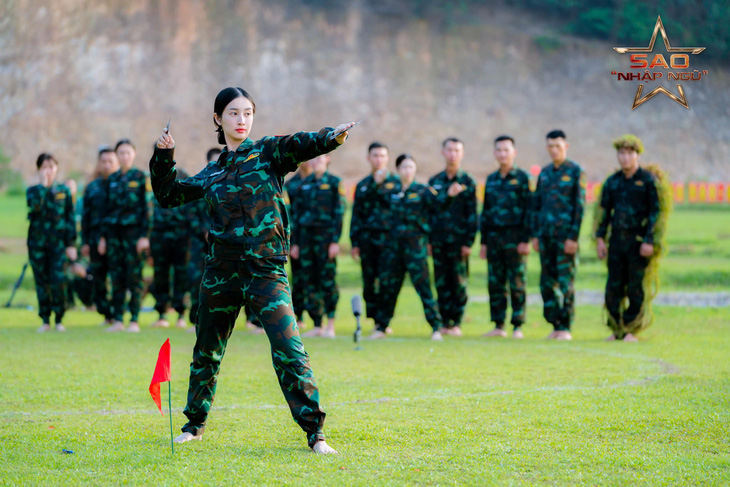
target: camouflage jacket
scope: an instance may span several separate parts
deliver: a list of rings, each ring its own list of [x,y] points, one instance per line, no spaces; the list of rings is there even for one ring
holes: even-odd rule
[[[195,209],[192,204],[184,205],[180,207],[170,208],[163,208],[155,198],[153,201],[152,232],[165,234],[170,237],[180,237],[184,238],[189,236],[191,231]],[[188,174],[182,170],[178,170],[176,177],[178,180],[187,178]]]
[[[385,184],[377,185],[374,181],[369,188],[369,192],[375,193],[380,200],[387,206],[390,219],[388,227],[391,236],[396,238],[418,236],[431,237],[431,228],[430,223],[435,213],[446,210],[455,199],[447,196],[446,191],[438,192],[432,187],[414,181],[404,191],[400,181],[390,188]]]
[[[283,179],[286,174],[295,170],[300,163],[331,151],[338,147],[337,141],[330,138],[334,130],[325,128],[317,132],[302,132],[287,136],[266,137],[256,142],[246,138],[235,151],[224,150],[217,162],[212,162],[197,175],[177,181],[173,149],[156,149],[150,162],[153,192],[162,207],[171,208],[202,198],[207,202],[211,223],[209,235],[209,252],[211,256],[224,259],[241,260],[289,255],[290,220],[283,196]]]
[[[26,189],[26,195],[29,225],[27,243],[29,249],[45,249],[74,246],[76,239],[76,231],[74,207],[70,190],[63,184],[54,183],[49,189],[39,184]]]
[[[352,247],[360,247],[363,238],[367,238],[366,232],[371,231],[386,231],[390,220],[389,209],[377,195],[368,189],[375,183],[371,174],[358,183],[355,190],[350,227],[350,236]],[[390,172],[386,177],[383,184],[386,189],[392,189],[397,184],[399,184],[399,178]]]
[[[292,219],[293,223],[292,240],[292,245],[299,245],[301,240],[301,234],[309,228],[315,227],[325,231],[330,242],[338,242],[342,232],[343,215],[345,210],[344,189],[340,178],[326,172],[318,180],[315,174],[311,174],[302,181],[298,194],[292,206],[294,215]]]
[[[142,171],[136,168],[131,168],[125,175],[120,170],[110,175],[107,180],[106,205],[106,213],[103,220],[102,235],[108,235],[112,227],[125,227],[133,230],[137,234],[136,238],[148,237],[150,230],[150,211],[147,194],[149,187],[149,181],[147,175]]]
[[[81,239],[81,244],[84,245],[96,246],[102,234],[102,225],[105,213],[107,192],[106,185],[106,181],[100,177],[91,182],[86,186],[82,200]]]
[[[516,166],[503,178],[498,169],[487,177],[485,185],[483,208],[480,218],[481,243],[486,244],[488,238],[507,228],[513,229],[517,232],[520,242],[528,242],[530,235],[530,229],[531,193],[529,187],[529,174]]]
[[[600,204],[604,211],[596,233],[596,238],[605,238],[610,224],[612,229],[633,232],[646,243],[654,244],[654,229],[660,213],[659,200],[656,186],[653,175],[640,167],[631,178],[626,178],[620,170],[608,178],[602,187]]]
[[[435,243],[446,243],[469,247],[473,245],[477,230],[477,213],[476,184],[473,178],[466,172],[459,170],[453,179],[449,179],[445,170],[429,179],[429,185],[439,192],[447,192],[450,185],[456,182],[466,187],[464,191],[457,196],[447,210],[436,212],[431,220],[432,234],[431,241]]]
[[[544,167],[539,176],[535,193],[533,194],[532,237],[550,237],[560,239],[578,240],[582,220],[584,211],[586,179],[585,174],[578,164],[570,160],[566,160],[557,169],[552,162]]]

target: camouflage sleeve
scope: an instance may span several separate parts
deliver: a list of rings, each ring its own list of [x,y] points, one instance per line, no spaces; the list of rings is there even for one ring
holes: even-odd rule
[[[75,212],[73,200],[70,190],[66,187],[63,192],[67,195],[64,201],[64,217],[65,229],[64,242],[66,247],[75,247],[77,234],[76,229],[76,225]]]
[[[541,195],[541,183],[542,178],[538,176],[538,178],[535,190],[532,194],[531,198],[530,227],[530,233],[533,238],[537,238],[540,234],[540,223],[539,218],[542,204]]]
[[[140,199],[143,203],[140,209],[140,223],[139,221],[141,237],[149,238],[152,228],[152,220],[151,215],[153,210],[152,205],[152,199],[153,197],[150,178],[146,175],[144,175],[142,183],[140,185],[141,198]]]
[[[599,204],[603,211],[599,213],[601,219],[597,226],[595,237],[603,239],[607,236],[608,227],[610,224],[612,215],[613,205],[611,194],[612,194],[608,187],[609,182],[608,178],[604,183],[601,189],[601,199]]]
[[[90,225],[91,209],[86,196],[88,192],[89,187],[88,184],[85,190],[84,195],[81,200],[82,209],[81,220],[81,245],[85,245],[89,244],[90,236]]]
[[[660,209],[658,192],[656,187],[656,183],[653,177],[649,177],[647,183],[647,202],[648,208],[647,229],[643,242],[654,245],[654,235],[656,224],[660,215]]]
[[[465,211],[464,220],[467,227],[464,236],[463,246],[471,247],[475,241],[478,224],[477,217],[477,208],[476,185],[473,179],[469,178],[469,183],[465,193],[466,193],[467,203],[464,207]]]
[[[331,241],[335,243],[339,242],[342,233],[343,219],[345,208],[346,207],[344,187],[342,181],[339,181],[336,190],[335,188],[333,211],[333,235]]]
[[[157,200],[163,208],[172,208],[185,204],[203,197],[206,169],[202,170],[198,175],[180,180],[176,180],[176,173],[174,157],[174,149],[160,149],[156,147],[150,162],[150,173],[152,189]]]
[[[520,231],[521,237],[520,242],[528,242],[531,235],[531,227],[530,223],[532,218],[531,214],[532,210],[532,193],[530,190],[530,179],[528,175],[521,183],[521,197],[520,201],[522,212],[521,230]]]
[[[483,206],[482,211],[480,217],[480,237],[482,245],[486,245],[486,237],[489,230],[490,224],[489,218],[488,216],[489,202],[487,193],[488,189],[488,182],[489,181],[485,182],[483,202]]]
[[[299,216],[301,213],[301,209],[299,204],[301,199],[301,195],[298,195],[298,197],[290,198],[289,210],[290,216],[290,227],[291,231],[290,242],[291,245],[298,245],[301,240],[301,226],[299,223]]]
[[[359,240],[361,233],[363,220],[360,214],[363,200],[359,190],[359,186],[355,187],[355,192],[351,214],[350,231],[350,239],[352,248],[360,247],[360,240]]]
[[[586,178],[585,172],[579,168],[579,174],[578,181],[573,193],[573,212],[571,224],[568,237],[569,239],[577,241],[578,240],[584,211],[585,200]]]
[[[30,187],[26,191],[26,198],[28,209],[28,217],[29,221],[34,215],[41,213],[44,192],[42,190],[46,188]]]
[[[272,166],[276,172],[282,175],[295,171],[301,163],[315,158],[320,155],[328,153],[339,147],[338,141],[329,137],[334,133],[332,128],[326,127],[317,132],[300,132],[286,136],[265,137],[262,141],[266,155],[272,162]]]

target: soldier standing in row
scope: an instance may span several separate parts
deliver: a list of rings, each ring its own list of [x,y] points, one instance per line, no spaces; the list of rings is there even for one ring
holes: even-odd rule
[[[435,284],[438,296],[438,306],[444,321],[443,334],[458,336],[462,334],[460,327],[467,301],[468,261],[476,235],[477,225],[476,185],[474,179],[461,169],[465,146],[461,140],[451,137],[443,141],[441,153],[446,163],[445,170],[429,179],[429,185],[439,192],[450,191],[450,186],[461,185],[461,191],[447,210],[435,213],[431,223],[431,252],[434,264]]]
[[[402,154],[396,160],[396,167],[400,178],[398,184],[391,188],[386,188],[383,184],[386,178],[385,172],[376,172],[369,190],[382,200],[389,210],[389,235],[385,252],[381,255],[380,276],[382,299],[384,304],[383,321],[369,338],[378,339],[386,336],[385,331],[394,315],[396,304],[407,271],[412,283],[422,302],[426,319],[432,329],[431,339],[437,341],[442,340],[441,330],[443,326],[443,321],[432,293],[428,262],[428,242],[431,235],[430,222],[436,212],[444,210],[463,189],[460,185],[453,185],[448,188],[448,196],[445,191],[440,193],[433,188],[416,182],[416,160],[408,154]]]
[[[495,329],[483,335],[487,337],[506,337],[507,333],[504,329],[508,299],[507,283],[509,286],[509,294],[512,311],[511,323],[514,327],[513,338],[520,339],[524,337],[520,327],[525,323],[526,281],[526,263],[529,252],[530,212],[531,197],[528,173],[515,165],[516,152],[514,139],[506,134],[496,138],[494,142],[494,154],[500,168],[488,176],[485,183],[483,209],[480,219],[481,246],[480,257],[488,260],[488,285],[491,320],[495,323]]]
[[[119,161],[115,151],[110,148],[102,148],[98,155],[97,172],[99,176],[88,184],[84,192],[81,227],[81,255],[89,259],[89,271],[92,277],[93,289],[93,299],[97,312],[104,316],[103,325],[112,325],[114,316],[112,311],[107,278],[109,271],[108,255],[99,254],[99,243],[102,232],[102,223],[106,212],[107,196],[107,187],[109,176],[119,170]]]
[[[192,235],[191,225],[193,217],[194,207],[187,205],[170,209],[162,208],[155,198],[153,205],[152,229],[150,241],[154,272],[154,278],[152,292],[156,302],[155,309],[159,315],[159,319],[151,326],[156,327],[169,327],[169,323],[165,316],[169,305],[178,313],[176,326],[183,329],[187,326],[184,316],[186,308],[184,298],[189,289],[188,268]],[[182,170],[178,170],[177,175],[178,179],[183,179],[189,176]]]
[[[39,307],[39,315],[42,320],[42,325],[37,332],[45,332],[51,329],[50,322],[51,314],[55,313],[55,329],[60,332],[66,331],[62,321],[66,309],[67,283],[64,267],[68,260],[75,261],[77,257],[76,240],[75,214],[70,190],[64,185],[56,183],[58,163],[51,154],[41,153],[36,161],[40,184],[27,188],[26,195],[29,224],[27,243],[28,247],[30,264],[33,271]]]
[[[378,279],[383,270],[379,268],[381,260],[381,254],[385,251],[388,235],[389,210],[373,195],[367,196],[368,189],[373,182],[373,175],[378,171],[384,171],[386,175],[383,184],[385,189],[389,190],[394,188],[399,181],[398,177],[387,171],[389,154],[387,146],[379,142],[374,142],[369,145],[367,158],[372,170],[371,174],[358,183],[355,190],[350,229],[350,236],[352,247],[352,257],[361,263],[363,287],[363,298],[366,304],[366,317],[374,320],[376,329],[382,328],[382,312],[384,305],[381,296],[382,286]]]
[[[309,161],[313,171],[301,184],[299,197],[295,203],[296,223],[292,236],[291,258],[300,262],[300,271],[303,282],[305,308],[314,322],[314,328],[302,336],[309,337],[321,336],[331,338],[335,338],[334,318],[339,295],[336,279],[336,259],[339,252],[339,241],[342,230],[342,222],[345,206],[343,185],[340,178],[331,174],[327,170],[331,157],[326,154]],[[328,321],[325,329],[322,328],[322,319],[326,315]]]
[[[296,231],[298,213],[296,209],[296,205],[299,199],[301,193],[300,189],[305,178],[307,178],[312,172],[310,161],[306,161],[300,165],[298,170],[294,174],[284,185],[291,220],[292,234]],[[299,328],[302,329],[304,326],[303,316],[304,312],[304,279],[302,278],[300,260],[292,258],[290,262],[290,280],[292,295],[292,304]]]
[[[608,277],[605,292],[605,304],[608,311],[608,325],[612,332],[608,340],[637,341],[636,335],[643,323],[645,293],[643,284],[646,267],[655,250],[655,229],[660,213],[659,197],[653,174],[639,166],[640,155],[643,151],[643,144],[637,136],[626,134],[613,142],[621,169],[607,179],[602,188],[600,203],[600,219],[596,233],[598,258],[602,260],[608,257]],[[630,304],[624,309],[623,303],[626,298]],[[610,233],[608,248],[605,240]]]
[[[546,135],[547,149],[552,161],[542,169],[533,198],[533,246],[540,254],[541,268],[540,287],[544,305],[543,316],[555,329],[547,338],[561,340],[571,340],[572,336],[570,331],[574,316],[574,283],[579,234],[584,211],[586,182],[585,174],[579,165],[567,158],[568,145],[565,133],[561,130],[553,130]]]
[[[150,222],[147,196],[149,181],[146,174],[133,166],[136,153],[134,146],[129,140],[123,139],[116,144],[115,150],[120,162],[120,169],[109,177],[107,187],[106,214],[103,221],[101,238],[99,244],[99,253],[103,255],[107,254],[112,285],[112,306],[115,323],[106,331],[115,332],[125,330],[123,321],[126,304],[126,293],[130,292],[129,310],[131,314],[128,332],[140,332],[138,318],[141,305],[142,285],[143,253],[149,249],[149,240]]]

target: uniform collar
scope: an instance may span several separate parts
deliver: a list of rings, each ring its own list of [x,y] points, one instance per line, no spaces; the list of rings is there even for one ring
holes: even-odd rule
[[[232,163],[235,158],[232,154],[235,153],[241,153],[245,152],[249,150],[253,147],[253,142],[250,138],[246,138],[237,148],[234,152],[230,151],[226,145],[221,155],[224,158],[225,162],[224,166],[227,166]]]

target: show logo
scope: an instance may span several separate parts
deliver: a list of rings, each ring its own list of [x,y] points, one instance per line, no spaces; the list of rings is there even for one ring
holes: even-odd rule
[[[638,47],[614,47],[613,49],[620,54],[630,54],[631,71],[627,72],[612,71],[619,81],[639,81],[632,108],[635,109],[656,95],[662,93],[689,110],[689,105],[681,82],[676,84],[678,94],[673,93],[663,86],[657,86],[643,96],[644,85],[662,79],[670,81],[693,82],[700,81],[709,74],[707,70],[690,70],[690,55],[697,55],[704,51],[706,47],[671,47],[670,42],[660,16],[658,16],[649,44],[646,48]],[[662,36],[668,57],[660,53],[652,54],[658,32]]]

